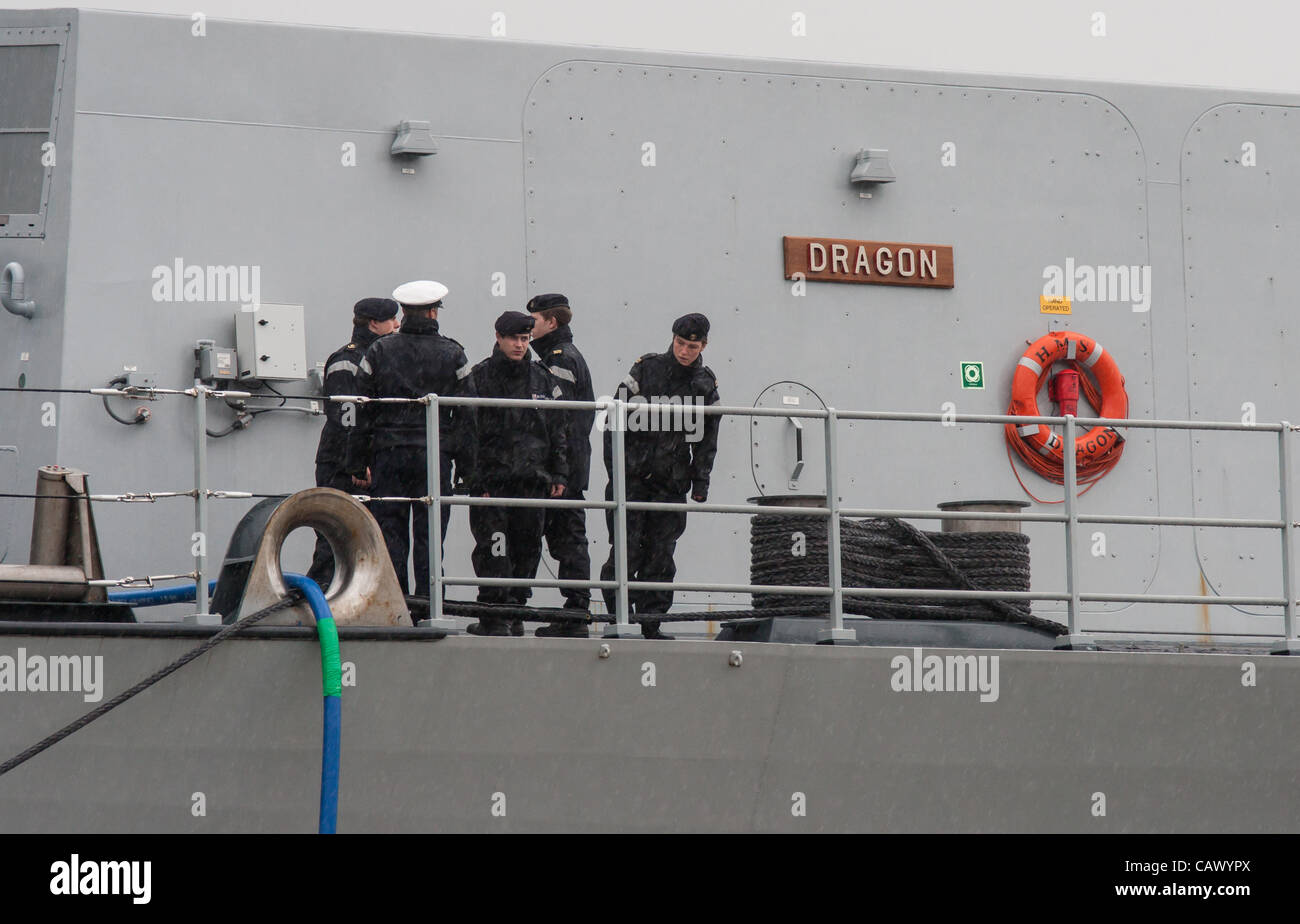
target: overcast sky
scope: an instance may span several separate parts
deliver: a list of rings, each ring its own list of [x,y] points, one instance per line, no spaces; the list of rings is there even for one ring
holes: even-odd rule
[[[209,17],[289,22],[456,35],[490,36],[494,14],[503,13],[506,38],[519,41],[556,42],[1015,74],[1035,74],[1108,80],[1239,87],[1300,93],[1300,68],[1295,49],[1300,37],[1300,4],[1292,0],[951,0],[565,0],[197,0],[128,0],[96,7],[189,15],[199,9]],[[56,7],[68,4],[0,0],[0,7]],[[795,14],[803,14],[806,35],[792,35]]]

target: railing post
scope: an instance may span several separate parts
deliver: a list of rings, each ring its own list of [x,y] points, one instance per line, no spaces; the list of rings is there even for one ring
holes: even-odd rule
[[[429,581],[429,617],[419,622],[419,626],[440,629],[450,634],[457,634],[459,630],[456,620],[445,616],[443,612],[441,505],[441,484],[439,402],[437,394],[428,394],[426,398],[426,458],[427,496],[429,500],[427,521]]]
[[[827,502],[829,513],[827,523],[829,583],[832,594],[830,598],[830,627],[818,631],[818,644],[828,644],[856,642],[856,632],[852,629],[845,629],[843,622],[843,592],[840,516],[840,503],[837,474],[838,434],[838,420],[835,408],[828,408],[825,420],[825,459]]]
[[[614,399],[614,421],[611,435],[613,472],[612,476],[614,511],[614,534],[611,538],[615,555],[615,579],[618,585],[616,589],[615,623],[605,627],[603,637],[634,638],[641,636],[640,630],[629,622],[627,534],[625,436],[627,412],[627,404],[621,399]]]
[[[1077,461],[1075,447],[1075,415],[1066,414],[1062,450],[1063,457],[1064,503],[1066,519],[1064,527],[1066,578],[1068,635],[1057,639],[1055,648],[1063,650],[1073,649],[1096,650],[1096,644],[1078,630],[1078,620],[1080,605],[1080,593],[1077,580],[1076,542],[1077,522]]]
[[[1300,654],[1300,641],[1296,635],[1296,595],[1294,583],[1292,524],[1294,515],[1290,484],[1291,461],[1290,450],[1292,428],[1288,421],[1282,421],[1278,445],[1280,512],[1281,521],[1282,588],[1285,602],[1283,616],[1283,639],[1271,649],[1274,654]]]
[[[221,621],[209,612],[207,548],[208,536],[208,520],[207,423],[206,404],[208,388],[197,378],[194,383],[195,417],[194,464],[195,499],[195,535],[191,542],[195,550],[196,613],[185,618],[184,622],[201,625],[217,625]]]

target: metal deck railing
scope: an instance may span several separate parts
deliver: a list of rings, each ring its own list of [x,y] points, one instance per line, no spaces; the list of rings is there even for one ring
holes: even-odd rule
[[[822,642],[850,641],[856,634],[844,625],[844,596],[890,599],[1019,600],[1065,601],[1068,633],[1062,647],[1088,647],[1091,641],[1078,625],[1082,602],[1189,604],[1277,607],[1282,611],[1283,631],[1274,650],[1298,652],[1293,530],[1296,526],[1290,487],[1292,425],[1288,422],[1247,424],[1235,422],[858,411],[692,405],[688,414],[821,419],[825,432],[826,506],[790,507],[709,503],[690,504],[691,512],[775,516],[811,516],[827,518],[828,587],[710,583],[629,581],[625,540],[628,510],[683,512],[682,503],[627,501],[625,483],[625,440],[629,408],[646,404],[641,401],[579,401],[429,396],[419,398],[336,396],[291,398],[349,403],[417,403],[425,406],[428,495],[418,498],[354,495],[361,501],[385,500],[424,503],[432,510],[444,506],[506,506],[613,510],[615,569],[613,581],[442,576],[441,517],[429,515],[430,624],[455,632],[458,624],[444,616],[443,589],[447,586],[474,586],[614,589],[616,602],[606,636],[621,637],[637,634],[629,619],[629,589],[782,594],[829,598],[829,626],[818,634]],[[1144,516],[1080,513],[1075,453],[1064,451],[1064,501],[1061,513],[951,511],[843,506],[840,501],[838,428],[841,421],[889,421],[1062,426],[1064,447],[1074,447],[1077,426],[1277,433],[1279,519],[1182,516]],[[1064,528],[1064,591],[1023,591],[856,587],[842,584],[840,522],[846,516],[1060,523]],[[444,406],[531,407],[548,412],[604,410],[612,444],[613,500],[441,496],[439,409]],[[1282,562],[1282,596],[1250,596],[1092,593],[1080,589],[1076,533],[1081,524],[1188,526],[1279,530]],[[57,392],[130,397],[173,395],[195,398],[194,487],[193,491],[90,496],[92,500],[146,500],[166,496],[193,496],[195,531],[207,536],[209,500],[258,496],[247,492],[208,489],[206,399],[256,397],[248,392],[213,389],[198,383],[190,389],[100,388]],[[208,615],[209,562],[203,542],[193,572],[200,616]],[[1215,635],[1203,632],[1165,632],[1143,629],[1146,635]],[[137,579],[97,582],[120,585]]]

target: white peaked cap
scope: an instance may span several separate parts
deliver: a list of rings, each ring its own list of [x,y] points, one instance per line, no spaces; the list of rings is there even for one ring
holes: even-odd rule
[[[438,282],[430,280],[416,280],[398,286],[392,293],[392,298],[402,304],[408,306],[417,307],[430,306],[442,300],[448,293],[448,287]]]

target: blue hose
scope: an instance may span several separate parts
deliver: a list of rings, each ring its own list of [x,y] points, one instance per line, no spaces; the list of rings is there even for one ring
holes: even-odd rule
[[[324,595],[317,583],[302,575],[284,574],[285,583],[301,592],[310,606],[316,622],[321,646],[322,673],[324,693],[322,759],[319,821],[318,832],[324,834],[336,834],[341,744],[341,665],[336,626]],[[195,601],[197,588],[192,583],[173,587],[111,592],[108,596],[111,602],[126,603],[136,606],[151,606]],[[209,582],[208,594],[212,594],[217,582]]]
[[[150,606],[176,603],[193,602],[196,598],[196,585],[191,583],[170,587],[108,592],[109,602],[130,604],[134,606]],[[208,588],[209,597],[213,593],[217,581],[210,581]]]
[[[301,575],[285,573],[283,577],[289,586],[300,591],[306,599],[316,620],[321,649],[323,700],[323,731],[319,823],[318,831],[322,834],[336,834],[341,746],[341,667],[337,629],[323,592],[315,581]]]

